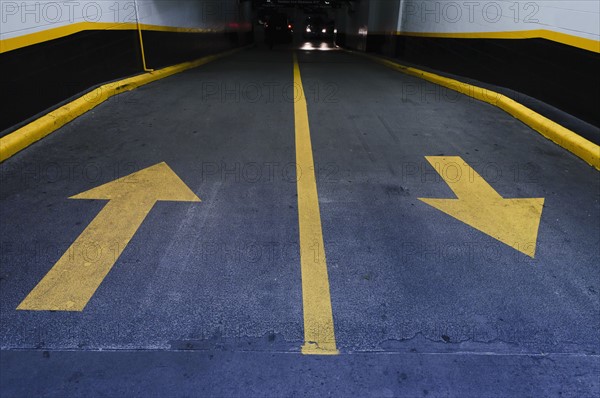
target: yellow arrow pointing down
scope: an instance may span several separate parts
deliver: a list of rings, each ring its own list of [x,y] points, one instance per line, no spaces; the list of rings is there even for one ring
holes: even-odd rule
[[[110,200],[106,205],[52,268],[16,309],[20,310],[41,310],[82,311],[152,208],[157,201],[176,201],[197,202],[201,201],[170,168],[163,162],[74,196],[70,199],[91,199]]]
[[[456,195],[458,199],[441,199],[419,198],[418,199],[533,258],[535,254],[538,230],[545,198],[528,198],[506,199],[501,196],[459,156],[452,157],[428,156],[427,160],[441,176]]]

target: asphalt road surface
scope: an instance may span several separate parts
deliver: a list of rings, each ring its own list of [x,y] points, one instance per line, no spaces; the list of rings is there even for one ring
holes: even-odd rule
[[[378,396],[481,397],[536,396],[591,397],[600,395],[600,268],[600,173],[500,109],[390,69],[358,56],[317,44],[300,50],[253,48],[116,96],[1,164],[0,375],[3,396]]]

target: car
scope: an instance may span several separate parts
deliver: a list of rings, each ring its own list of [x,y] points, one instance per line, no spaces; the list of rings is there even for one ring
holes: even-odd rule
[[[271,49],[275,44],[290,43],[293,41],[293,26],[286,14],[278,13],[270,15],[263,25],[265,30],[265,41]]]
[[[304,25],[303,37],[308,40],[314,39],[329,40],[333,39],[334,35],[336,32],[335,25],[333,21],[329,21],[319,16],[314,16],[306,18]]]

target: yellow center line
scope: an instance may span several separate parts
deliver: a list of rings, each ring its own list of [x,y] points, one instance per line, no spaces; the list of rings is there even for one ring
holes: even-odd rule
[[[335,355],[339,353],[336,346],[327,267],[323,237],[310,133],[306,99],[304,94],[298,62],[296,54],[294,54],[294,79],[295,99],[294,103],[297,187],[301,270],[304,320],[304,343],[302,347],[302,353],[312,355]]]

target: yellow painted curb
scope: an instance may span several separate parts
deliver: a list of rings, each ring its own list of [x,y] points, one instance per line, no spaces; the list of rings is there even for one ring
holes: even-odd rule
[[[418,69],[402,65],[387,59],[353,51],[348,51],[354,54],[362,55],[403,73],[423,79],[493,105],[505,111],[557,144],[566,149],[600,171],[600,146],[582,137],[576,133],[543,116],[529,108],[502,94],[486,89]]]
[[[178,64],[161,69],[102,85],[61,107],[56,109],[7,135],[0,138],[0,162],[4,161],[25,148],[61,127],[115,95],[119,94],[172,75],[207,63],[222,57],[227,56],[246,48],[250,46],[247,46],[200,58],[196,60]]]
[[[133,23],[127,22],[79,22],[48,29],[11,38],[0,40],[0,54],[4,53],[32,45],[63,37],[84,31],[113,30],[138,30],[138,24],[134,22]],[[139,28],[145,31],[179,32],[192,33],[217,33],[222,31],[212,29],[194,28],[185,28],[144,24],[139,24]]]

